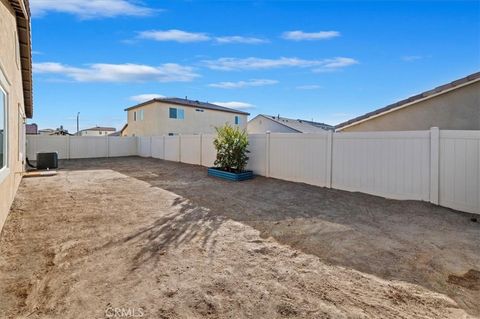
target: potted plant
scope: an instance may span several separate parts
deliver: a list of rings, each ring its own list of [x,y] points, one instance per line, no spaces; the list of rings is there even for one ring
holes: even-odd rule
[[[245,170],[248,159],[247,153],[250,153],[247,149],[249,143],[247,134],[245,131],[227,124],[216,128],[217,136],[214,141],[214,146],[217,152],[216,159],[214,163],[215,167],[208,168],[208,175],[217,177],[233,181],[240,181],[253,178],[253,172]]]

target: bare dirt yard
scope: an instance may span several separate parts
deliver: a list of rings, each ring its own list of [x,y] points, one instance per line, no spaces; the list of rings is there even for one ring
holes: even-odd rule
[[[0,318],[356,318],[467,318],[480,316],[480,224],[470,221],[471,215],[415,201],[399,201],[259,177],[251,181],[236,183],[206,177],[206,168],[152,159],[131,158],[74,160],[61,163],[62,168],[57,176],[24,179],[0,238]]]

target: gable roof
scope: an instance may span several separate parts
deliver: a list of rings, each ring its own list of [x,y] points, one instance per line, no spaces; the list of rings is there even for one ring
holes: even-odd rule
[[[480,81],[480,72],[476,72],[467,76],[437,87],[433,89],[418,94],[376,110],[339,124],[335,126],[336,129],[340,129],[349,126],[355,125],[356,123],[366,121],[370,118],[376,117],[389,112],[395,111],[402,108],[407,107],[414,104],[422,101],[453,90],[471,84],[475,82]]]
[[[335,129],[330,125],[323,123],[305,120],[299,119],[294,119],[276,116],[273,116],[262,114],[257,115],[287,127],[297,132],[302,133],[315,133],[322,132]]]
[[[30,18],[29,0],[9,0],[10,4],[15,11],[16,15],[17,31],[18,36],[21,65],[22,81],[25,113],[28,118],[32,118],[33,114],[33,96],[32,73],[31,41]]]
[[[171,97],[169,98],[155,98],[150,100],[125,109],[127,111],[146,105],[156,102],[172,104],[191,107],[207,109],[213,110],[233,113],[245,115],[250,115],[249,113],[229,108],[210,103],[180,98]]]

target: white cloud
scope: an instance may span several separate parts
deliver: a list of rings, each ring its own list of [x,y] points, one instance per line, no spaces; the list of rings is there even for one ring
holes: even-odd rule
[[[261,79],[252,79],[247,81],[229,82],[221,82],[209,84],[210,87],[226,89],[233,89],[237,88],[254,87],[263,86],[277,84],[278,82],[277,80]]]
[[[145,16],[150,15],[157,10],[135,4],[133,1],[125,0],[30,0],[30,6],[33,16],[38,17],[42,16],[50,12],[59,12],[72,14],[84,19],[123,16]]]
[[[243,102],[233,101],[229,101],[231,102],[211,102],[214,104],[230,108],[237,109],[247,109],[254,108],[255,106],[251,104]]]
[[[330,71],[359,63],[355,59],[342,57],[337,57],[329,59],[313,60],[308,60],[296,58],[289,58],[283,57],[276,59],[267,59],[250,57],[248,58],[222,58],[215,60],[204,60],[203,62],[205,66],[211,69],[227,71],[240,70],[245,70],[268,69],[286,67],[317,68],[314,70],[318,72],[327,70]]]
[[[312,84],[314,85],[304,85],[298,86],[295,88],[302,90],[314,90],[322,88],[320,87],[322,86],[318,85]]]
[[[139,33],[139,37],[143,39],[148,39],[158,41],[173,41],[183,43],[194,42],[209,41],[211,38],[204,33],[198,33],[188,32],[180,30],[173,29],[164,31],[157,30],[143,31]]]
[[[189,82],[200,75],[194,73],[192,67],[184,66],[172,63],[163,64],[159,66],[153,66],[134,64],[93,64],[83,68],[69,66],[53,62],[48,62],[44,63],[33,63],[33,71],[38,74],[58,74],[79,82],[145,82],[149,81],[164,82]]]
[[[217,43],[224,44],[238,43],[243,44],[257,44],[269,42],[267,40],[258,38],[251,37],[237,36],[222,36],[214,37],[209,35],[205,33],[197,32],[190,32],[174,29],[170,30],[152,30],[139,32],[138,38],[159,41],[173,41],[183,43],[193,42],[216,41]]]
[[[139,95],[131,96],[129,99],[134,102],[139,103],[145,102],[156,98],[164,98],[165,96],[158,94],[141,94]]]
[[[297,30],[298,31],[292,31],[284,32],[282,35],[283,38],[289,40],[297,41],[310,40],[324,40],[329,39],[340,36],[340,32],[336,31],[323,31],[310,33]]]
[[[253,44],[256,44],[267,43],[268,41],[264,39],[256,38],[252,37],[234,36],[223,36],[221,37],[216,37],[215,40],[219,43],[225,44],[230,43]]]
[[[402,60],[407,62],[411,62],[422,59],[424,57],[416,55],[412,55],[410,56],[405,56],[401,57]]]
[[[358,61],[352,58],[340,57],[335,57],[337,58],[330,59],[326,59],[324,60],[324,64],[320,67],[313,70],[315,72],[330,72],[335,71],[339,69],[354,65],[359,63]]]

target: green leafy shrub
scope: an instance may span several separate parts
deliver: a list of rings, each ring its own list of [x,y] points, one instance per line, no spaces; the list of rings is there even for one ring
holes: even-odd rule
[[[229,172],[243,172],[246,166],[248,159],[247,153],[250,153],[247,149],[249,143],[246,131],[233,126],[226,124],[221,127],[216,127],[217,136],[213,143],[217,152],[216,158],[214,165],[219,168]]]

